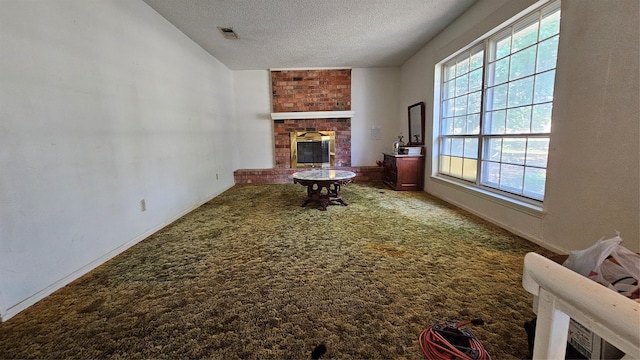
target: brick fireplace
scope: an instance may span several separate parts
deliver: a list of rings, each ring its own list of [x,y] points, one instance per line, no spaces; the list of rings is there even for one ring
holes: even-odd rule
[[[291,168],[290,133],[300,131],[335,131],[335,167],[341,167],[350,166],[351,160],[351,118],[313,118],[311,114],[330,113],[336,111],[351,111],[351,69],[328,70],[288,70],[271,72],[272,94],[272,105],[274,113],[282,115],[285,119],[274,119],[275,168]],[[312,118],[298,118],[308,115]]]
[[[309,131],[335,131],[335,167],[347,167],[351,166],[351,145],[350,141],[351,135],[351,119],[337,118],[328,118],[324,119],[298,119],[274,120],[275,168],[291,168],[291,157],[290,132]]]
[[[236,183],[284,183],[292,181],[291,174],[305,169],[291,167],[291,152],[290,133],[305,131],[335,131],[335,167],[356,172],[358,181],[381,179],[381,168],[373,167],[351,168],[351,161],[351,73],[351,69],[309,69],[305,70],[271,70],[273,120],[274,124],[274,143],[275,169],[237,170],[234,174]]]

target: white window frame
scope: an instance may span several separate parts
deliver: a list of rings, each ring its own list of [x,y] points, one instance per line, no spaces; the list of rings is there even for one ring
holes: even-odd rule
[[[514,28],[531,21],[532,17],[537,17],[534,21],[540,23],[543,14],[560,10],[560,0],[545,3],[497,27],[483,37],[447,57],[436,65],[435,74],[434,109],[434,155],[433,178],[480,194],[488,198],[492,197],[499,200],[517,204],[536,211],[542,211],[543,198],[538,195],[530,196],[524,192],[524,174],[521,193],[511,192],[499,185],[494,187],[485,185],[487,177],[482,168],[488,161],[488,147],[483,144],[493,139],[525,139],[525,150],[529,149],[528,141],[548,144],[550,136],[550,126],[538,132],[531,128],[523,133],[515,134],[504,133],[499,135],[488,133],[482,128],[488,124],[487,117],[491,110],[487,103],[489,89],[495,85],[487,71],[496,59],[492,58],[490,52],[494,50],[491,46],[493,39],[499,38],[506,33],[510,36]],[[449,107],[446,103],[453,98],[447,91],[446,81],[453,79],[444,72],[449,63],[466,54],[472,54],[479,49],[483,52],[482,68],[481,102],[480,109],[474,109],[468,113],[466,105],[460,116],[451,112],[445,113]],[[441,153],[443,138],[464,140],[472,146],[457,147],[456,161],[467,165],[464,171],[458,166],[460,177],[450,176],[446,170],[446,160],[454,158],[452,149],[448,152]],[[478,126],[478,133],[454,133],[460,126],[443,129],[449,125],[447,121],[457,121],[469,114],[480,117],[479,124],[469,120],[465,125],[467,129]],[[555,73],[556,63],[551,68],[541,71],[536,69],[520,78],[507,79],[502,85],[513,83],[523,78],[535,80],[536,76],[549,72]],[[533,44],[537,48],[539,44],[550,38],[559,38],[559,33],[550,37],[536,38]],[[528,168],[539,169],[538,165],[530,166],[525,163],[527,158],[520,166],[523,172]],[[542,104],[533,99],[526,106],[532,107]],[[508,53],[507,58],[512,58],[518,52]],[[498,165],[510,165],[500,159]],[[518,108],[517,104],[501,110]],[[552,99],[542,103],[552,105]],[[543,168],[546,176],[546,157]],[[475,140],[477,150],[472,149]]]

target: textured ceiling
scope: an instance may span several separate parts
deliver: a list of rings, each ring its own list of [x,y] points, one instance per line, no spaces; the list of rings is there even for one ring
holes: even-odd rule
[[[400,66],[448,24],[477,0],[143,0],[190,38],[232,70],[252,70],[276,68],[344,67],[356,68]],[[239,40],[228,40],[223,38],[217,27],[230,27],[237,33]]]

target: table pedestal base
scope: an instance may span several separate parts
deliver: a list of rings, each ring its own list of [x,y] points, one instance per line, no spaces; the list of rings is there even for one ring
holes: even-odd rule
[[[304,207],[310,203],[317,203],[322,207],[318,210],[326,211],[328,205],[334,201],[346,206],[349,204],[344,200],[340,194],[341,185],[347,184],[351,180],[341,181],[336,181],[308,180],[294,179],[294,183],[298,183],[307,187],[307,198],[300,207]]]

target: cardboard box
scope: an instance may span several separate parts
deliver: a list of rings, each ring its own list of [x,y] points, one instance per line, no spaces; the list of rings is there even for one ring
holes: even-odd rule
[[[620,359],[624,356],[623,352],[598,336],[574,320],[570,319],[568,338],[568,343],[572,345],[577,351],[588,359]]]

